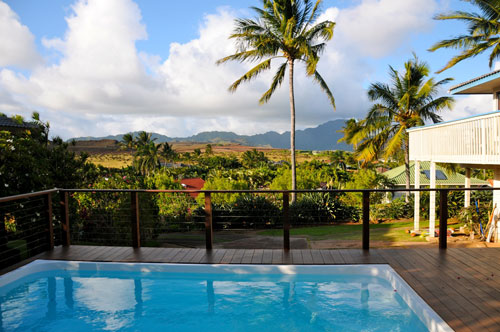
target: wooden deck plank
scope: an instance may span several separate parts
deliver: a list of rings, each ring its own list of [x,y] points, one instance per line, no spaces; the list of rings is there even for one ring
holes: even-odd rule
[[[222,258],[221,257],[220,264],[229,264],[231,262],[233,255],[234,257],[235,249],[225,249],[226,251]]]
[[[447,280],[442,277],[442,271],[431,271],[433,270],[426,260],[421,258],[419,254],[413,252],[409,249],[405,258],[414,271],[418,271],[418,276],[421,282],[431,293],[438,294],[441,303],[452,312],[456,314],[463,323],[467,326],[473,326],[473,330],[480,330],[489,331],[487,324],[481,319],[485,317],[473,306],[470,306],[468,311],[464,306],[460,292],[452,288],[444,282]],[[395,249],[393,249],[397,256],[401,254]]]
[[[245,252],[244,249],[237,249],[234,254],[232,258],[230,263],[233,264],[241,264],[241,262],[243,258]]]
[[[418,274],[414,274],[415,270],[409,263],[408,257],[400,257],[396,250],[378,249],[378,252],[387,262],[427,303],[456,331],[473,332],[460,318],[458,315],[446,307],[440,300],[438,296],[432,292],[432,289],[428,289],[428,286],[423,283]]]
[[[294,250],[290,250],[290,254],[292,261],[293,264],[303,264],[302,251],[303,250],[299,250],[295,249]]]
[[[321,254],[320,250],[312,250],[310,251],[312,258],[313,264],[321,265],[326,263],[325,262]]]
[[[245,249],[244,252],[241,262],[243,264],[250,264],[252,261],[253,256],[254,252],[254,249]]]
[[[262,262],[260,263],[265,264],[271,264],[272,262],[272,250],[270,249],[264,249],[263,253]]]
[[[314,263],[313,258],[311,252],[311,250],[307,249],[303,249],[305,250],[301,250],[302,254],[303,264],[312,264]]]
[[[482,317],[481,321],[492,331],[500,331],[500,311],[495,308],[500,306],[500,302],[496,299],[500,298],[492,296],[494,289],[490,292],[482,290],[481,283],[474,282],[476,279],[469,274],[463,266],[454,264],[450,259],[448,254],[437,253],[429,249],[417,251],[413,249],[414,253],[420,255],[430,264],[435,268],[439,270],[442,282],[449,287],[455,287],[463,291],[457,291],[458,295],[453,297],[454,301],[458,302],[466,310],[474,310],[474,316]],[[472,303],[475,307],[470,307]]]
[[[251,262],[253,264],[261,264],[262,262],[263,257],[264,249],[255,249],[254,252]]]
[[[276,250],[272,250],[272,264],[284,264],[283,261],[283,251],[278,249],[274,249]]]

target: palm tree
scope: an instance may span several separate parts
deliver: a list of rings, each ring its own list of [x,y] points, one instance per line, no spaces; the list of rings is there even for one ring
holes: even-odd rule
[[[150,142],[144,145],[139,146],[137,151],[134,155],[134,162],[135,166],[141,174],[148,175],[152,173],[156,169],[161,167],[159,156],[159,145],[156,145],[152,140]]]
[[[409,139],[407,129],[416,126],[424,125],[425,121],[440,122],[441,118],[437,113],[445,109],[450,109],[454,101],[452,97],[444,96],[435,98],[439,91],[439,87],[453,79],[449,78],[437,81],[433,77],[426,79],[430,71],[429,66],[424,62],[420,62],[414,54],[414,58],[405,63],[405,72],[401,74],[391,66],[389,72],[392,82],[388,84],[378,82],[371,84],[368,94],[370,100],[376,102],[370,110],[366,118],[358,122],[349,121],[344,130],[344,137],[347,142],[356,146],[355,155],[358,160],[362,160],[364,165],[381,157],[388,159],[398,155],[403,150],[406,174],[406,188],[410,189]]]
[[[123,134],[122,140],[120,143],[120,144],[123,149],[132,150],[136,147],[136,142],[134,138],[133,133],[128,133],[124,135]]]
[[[178,153],[171,147],[173,146],[167,143],[169,142],[165,142],[162,144],[160,144],[161,148],[160,149],[160,154],[165,160],[166,161],[172,161],[178,158]]]
[[[140,131],[142,132],[139,132],[136,140],[136,144],[138,147],[143,146],[149,145],[149,143],[154,142],[157,138],[152,139],[152,133],[148,133],[144,131]]]
[[[319,7],[322,1],[302,0],[262,0],[262,8],[251,7],[257,14],[257,19],[239,19],[235,21],[236,26],[233,33],[229,38],[236,40],[240,50],[236,53],[221,59],[216,63],[220,64],[228,61],[251,62],[261,62],[251,69],[229,87],[229,91],[234,92],[243,82],[247,82],[256,77],[261,73],[271,69],[271,63],[273,59],[281,58],[285,59],[276,72],[269,88],[259,100],[260,104],[268,102],[275,91],[282,84],[288,67],[289,81],[289,93],[291,120],[291,142],[292,190],[296,190],[295,137],[295,104],[293,80],[294,76],[294,65],[296,60],[302,62],[306,65],[306,74],[314,79],[327,95],[331,104],[335,107],[334,97],[326,83],[316,69],[319,57],[325,47],[325,42],[331,39],[333,35],[334,23],[330,21],[316,22]]]
[[[457,11],[447,14],[440,14],[434,18],[441,20],[455,20],[462,21],[467,24],[468,29],[468,33],[457,36],[451,39],[443,40],[433,45],[429,50],[434,51],[441,48],[447,48],[460,49],[463,51],[458,55],[453,57],[438,73],[439,73],[453,66],[462,60],[477,56],[489,49],[492,49],[489,58],[489,65],[491,69],[493,62],[500,57],[500,0],[467,0],[478,8],[481,12],[480,14],[461,11]]]

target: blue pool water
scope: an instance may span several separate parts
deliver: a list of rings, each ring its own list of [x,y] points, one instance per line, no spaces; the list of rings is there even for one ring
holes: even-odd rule
[[[106,271],[80,271],[54,270],[31,274],[16,281],[7,288],[0,288],[0,331],[176,331],[405,331],[429,331],[388,282],[378,277],[354,275],[303,275],[219,274]]]

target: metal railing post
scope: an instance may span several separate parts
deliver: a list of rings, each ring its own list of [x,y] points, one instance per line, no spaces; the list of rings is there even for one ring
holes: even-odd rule
[[[70,232],[69,209],[69,193],[65,191],[64,192],[60,192],[61,196],[60,207],[61,205],[61,233],[62,245],[65,246],[69,246],[71,241]]]
[[[140,248],[141,244],[140,234],[139,205],[139,199],[138,192],[131,192],[131,218],[132,240],[132,244],[134,248]]]
[[[362,216],[363,227],[362,228],[362,246],[363,250],[369,250],[369,225],[370,217],[369,213],[370,207],[370,192],[368,191],[363,191],[362,210],[363,215]]]
[[[440,213],[439,236],[439,248],[442,249],[446,249],[447,247],[447,231],[448,209],[448,201],[447,203],[448,195],[448,190],[444,189],[440,189]]]
[[[290,226],[289,205],[289,192],[283,192],[283,248],[286,252],[290,250]]]
[[[47,233],[49,250],[52,250],[54,247],[54,240],[53,221],[52,200],[52,193],[48,193],[46,199],[46,215],[48,231]]]
[[[206,192],[205,195],[205,231],[206,250],[212,250],[213,248],[213,216],[212,209],[211,196],[210,192]]]

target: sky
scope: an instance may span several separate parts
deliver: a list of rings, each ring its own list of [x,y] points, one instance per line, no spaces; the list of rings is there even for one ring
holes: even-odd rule
[[[258,100],[268,88],[273,74],[273,70],[242,86],[233,94],[226,88],[256,63],[228,63],[218,66],[215,61],[236,51],[235,42],[227,38],[234,28],[234,19],[255,16],[249,7],[261,5],[259,0],[196,0],[174,1],[139,0],[0,0],[0,112],[9,115],[19,114],[29,118],[33,111],[38,111],[44,121],[50,121],[51,136],[60,136],[64,139],[85,136],[104,136],[144,130],[174,137],[183,137],[206,131],[232,131],[239,134],[257,134],[272,130],[280,132],[289,130],[290,121],[287,79],[267,104],[260,106]],[[335,22],[334,35],[321,57],[318,68],[336,98],[336,110],[332,108],[323,92],[305,73],[305,69],[298,64],[295,73],[295,92],[298,129],[317,126],[329,120],[364,117],[371,105],[365,92],[372,82],[388,82],[388,66],[401,70],[414,53],[429,64],[436,79],[451,77],[455,80],[442,90],[444,95],[451,86],[489,72],[487,54],[465,61],[440,74],[435,74],[457,52],[452,50],[426,51],[436,42],[465,32],[465,26],[458,22],[433,20],[436,14],[453,10],[476,10],[469,3],[455,0],[324,0],[318,21],[327,19]],[[491,96],[458,96],[453,110],[441,113],[444,121],[491,111]],[[272,69],[276,70],[280,61],[272,61]]]

